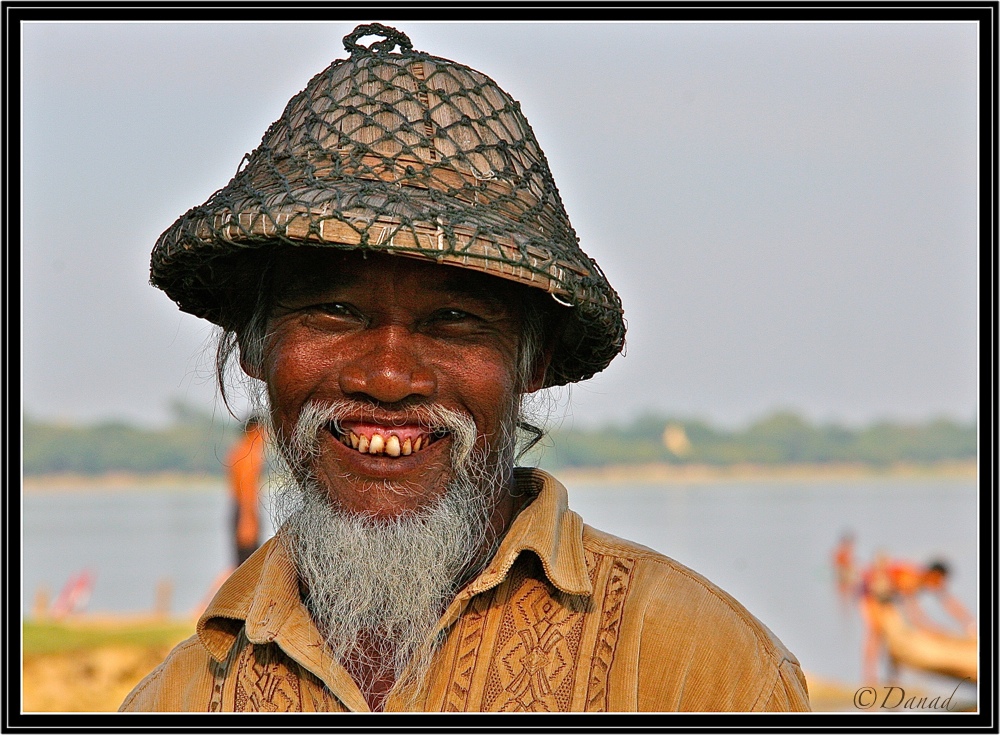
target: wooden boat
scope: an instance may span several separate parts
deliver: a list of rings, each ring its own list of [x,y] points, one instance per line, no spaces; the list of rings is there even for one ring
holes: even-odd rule
[[[978,677],[978,639],[974,636],[960,636],[930,631],[910,625],[894,605],[881,605],[879,609],[879,621],[890,657],[896,664],[920,670],[969,680],[975,682]]]

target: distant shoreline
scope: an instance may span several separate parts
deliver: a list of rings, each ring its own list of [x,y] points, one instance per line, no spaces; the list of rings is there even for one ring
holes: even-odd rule
[[[175,473],[139,473],[115,472],[96,475],[88,475],[73,473],[30,475],[22,478],[22,486],[26,492],[43,491],[82,491],[99,489],[103,490],[126,491],[157,486],[166,487],[179,490],[198,490],[210,487],[224,485],[225,477],[221,475]]]
[[[978,473],[977,461],[948,461],[929,464],[896,464],[883,469],[859,463],[800,464],[770,465],[740,464],[725,466],[693,465],[675,465],[659,463],[580,468],[564,468],[555,473],[562,482],[613,484],[629,483],[674,484],[707,483],[727,481],[808,481],[892,478],[976,478]]]
[[[587,484],[691,484],[727,481],[812,481],[843,479],[901,478],[976,478],[978,470],[976,461],[949,461],[930,464],[899,464],[884,468],[876,468],[869,465],[848,463],[826,464],[757,465],[743,464],[726,466],[654,464],[634,465],[614,465],[599,467],[567,468],[551,471],[560,481]],[[222,475],[172,473],[142,474],[117,472],[98,475],[66,474],[31,475],[23,478],[24,492],[107,490],[126,491],[157,486],[180,490],[200,490],[224,485],[225,479]]]

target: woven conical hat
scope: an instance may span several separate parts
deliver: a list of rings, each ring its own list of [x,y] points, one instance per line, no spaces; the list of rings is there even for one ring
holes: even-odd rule
[[[359,27],[344,40],[351,57],[334,62],[294,96],[231,181],[204,204],[188,211],[160,236],[152,253],[151,283],[163,290],[185,311],[226,326],[225,304],[233,298],[234,279],[228,276],[239,253],[259,253],[278,244],[382,251],[480,271],[549,292],[562,305],[567,327],[554,355],[547,384],[556,385],[582,380],[603,369],[623,347],[625,330],[620,300],[597,265],[580,248],[543,153],[517,103],[490,78],[463,65],[413,50],[408,38],[397,30],[375,24]],[[368,34],[386,38],[366,48],[356,41]]]

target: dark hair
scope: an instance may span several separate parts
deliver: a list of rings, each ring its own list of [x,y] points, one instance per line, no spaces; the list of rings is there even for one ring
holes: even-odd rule
[[[930,573],[934,572],[939,573],[943,576],[948,577],[950,570],[948,565],[944,560],[936,559],[928,563],[926,571]]]

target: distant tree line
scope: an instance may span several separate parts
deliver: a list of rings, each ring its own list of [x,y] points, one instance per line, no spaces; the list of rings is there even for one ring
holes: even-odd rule
[[[587,430],[555,429],[530,456],[549,468],[656,463],[726,465],[745,463],[771,465],[795,463],[857,463],[880,467],[900,463],[932,463],[947,460],[968,460],[977,456],[977,422],[962,423],[943,418],[916,424],[881,422],[854,429],[832,424],[815,425],[790,412],[779,412],[737,430],[725,430],[700,420],[671,418],[649,413],[627,424]],[[25,417],[23,424],[23,468],[26,475],[57,473],[100,474],[109,472],[222,474],[224,456],[239,431],[238,423],[227,416],[213,416],[180,404],[173,405],[174,423],[163,429],[140,428],[121,422],[106,422],[92,425],[62,425]]]
[[[143,428],[118,421],[103,422],[91,425],[70,425],[39,421],[25,415],[23,423],[23,470],[25,475],[68,473],[89,475],[113,472],[126,472],[142,474],[173,472],[214,475],[222,473],[224,459],[229,445],[237,436],[239,427],[236,421],[227,416],[216,417],[176,402],[172,407],[173,423],[164,429]]]
[[[778,412],[738,430],[723,430],[700,420],[668,418],[648,413],[625,425],[609,425],[593,430],[557,430],[551,433],[541,461],[542,466],[553,468],[645,463],[699,464],[721,466],[744,463],[770,465],[800,463],[857,463],[879,467],[902,463],[932,463],[949,460],[967,460],[977,457],[977,425],[975,421],[964,424],[943,418],[916,424],[880,422],[854,429],[834,424],[815,425],[790,412]]]

